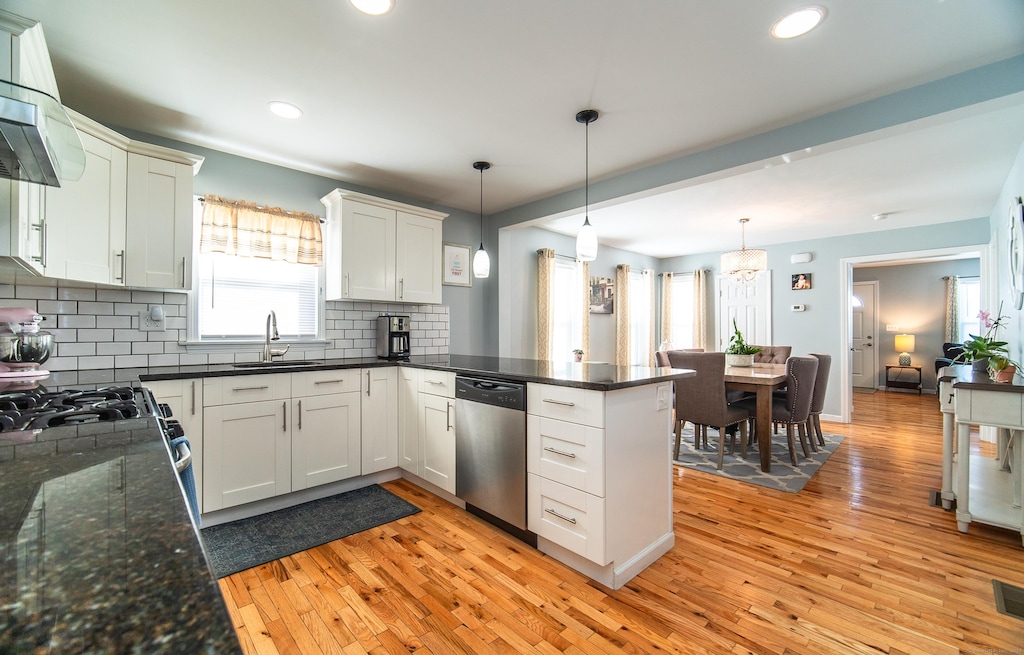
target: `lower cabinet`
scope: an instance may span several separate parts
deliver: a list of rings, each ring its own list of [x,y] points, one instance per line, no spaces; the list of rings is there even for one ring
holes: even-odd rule
[[[183,379],[148,382],[144,385],[153,393],[158,402],[170,406],[173,419],[179,421],[190,444],[193,455],[192,462],[199,508],[203,513],[203,459],[202,455],[204,447],[203,430],[203,383],[201,379]]]
[[[360,475],[360,394],[355,392],[305,397],[292,400],[291,491],[297,491]]]
[[[399,463],[399,451],[398,424],[399,420],[398,395],[399,371],[395,366],[365,369],[362,373],[361,379],[365,387],[360,395],[361,403],[362,429],[361,443],[362,447],[362,463],[361,470],[364,475],[397,467]]]
[[[456,452],[455,439],[454,373],[405,367],[399,367],[398,417],[399,423],[399,467],[454,495],[456,482],[455,469]]]
[[[456,458],[455,441],[454,399],[446,397],[420,393],[420,421],[422,468],[421,478],[453,494],[455,493],[455,462]]]
[[[422,475],[422,461],[420,457],[419,436],[419,377],[420,369],[408,367],[398,367],[398,465],[404,470],[418,476]]]

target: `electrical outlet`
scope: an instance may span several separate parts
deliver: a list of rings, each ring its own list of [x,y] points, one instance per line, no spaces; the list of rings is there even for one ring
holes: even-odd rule
[[[144,310],[139,312],[139,331],[161,331],[165,329],[163,320],[155,320],[153,319],[150,311]]]
[[[886,324],[885,328],[887,332],[898,332],[899,330],[899,326],[894,324]]]

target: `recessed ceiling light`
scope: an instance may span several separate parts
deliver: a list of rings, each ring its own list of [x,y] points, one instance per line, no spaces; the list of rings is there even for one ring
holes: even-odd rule
[[[350,0],[351,4],[357,9],[362,12],[371,15],[382,15],[388,13],[394,6],[394,0]]]
[[[290,119],[300,118],[303,114],[301,109],[293,104],[282,101],[272,101],[268,103],[269,111],[279,117]]]
[[[885,220],[889,217],[889,213],[880,213],[872,215],[873,220],[878,221]]]
[[[825,17],[825,10],[820,7],[807,7],[790,13],[776,21],[771,29],[772,36],[779,39],[790,39],[804,34],[815,28]]]

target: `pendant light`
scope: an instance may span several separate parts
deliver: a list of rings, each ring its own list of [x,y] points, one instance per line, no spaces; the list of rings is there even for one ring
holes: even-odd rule
[[[490,169],[491,163],[484,161],[478,161],[473,163],[473,167],[480,172],[480,245],[474,256],[473,263],[473,273],[475,278],[485,278],[489,277],[490,264],[489,257],[483,246],[483,171]]]
[[[586,137],[586,165],[585,192],[585,220],[577,235],[576,248],[576,258],[580,261],[592,261],[597,257],[598,243],[596,231],[589,221],[589,124],[597,120],[599,116],[597,110],[589,109],[580,111],[576,115],[576,121],[585,125]]]
[[[762,249],[745,249],[745,224],[751,220],[747,218],[742,218],[738,220],[741,225],[741,249],[725,253],[721,257],[721,269],[723,273],[731,276],[735,282],[749,282],[757,278],[760,272],[767,269],[767,252]]]

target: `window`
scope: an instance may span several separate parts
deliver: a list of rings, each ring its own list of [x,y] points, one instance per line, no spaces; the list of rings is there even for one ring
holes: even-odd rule
[[[629,318],[630,326],[629,361],[630,365],[648,366],[653,355],[654,346],[651,342],[651,330],[653,275],[650,271],[637,272],[629,271]]]
[[[978,315],[981,309],[981,292],[980,277],[963,277],[959,279],[958,298],[959,341],[962,342],[969,338],[969,334],[981,335],[984,330],[980,323]]]
[[[195,254],[196,272],[196,288],[190,295],[190,340],[208,342],[264,339],[268,314],[273,310],[277,317],[278,331],[282,338],[293,341],[312,341],[323,339],[322,305],[320,295],[322,284],[322,266],[216,252]],[[204,203],[197,200],[194,204],[197,224],[203,221]],[[243,245],[253,245],[255,238]]]
[[[573,349],[584,349],[583,338],[583,318],[584,304],[587,300],[584,295],[585,286],[582,277],[582,266],[574,261],[556,259],[554,263],[551,303],[552,326],[551,345],[552,361],[571,361]]]
[[[694,301],[693,292],[693,273],[673,274],[671,285],[671,314],[670,318],[671,332],[671,344],[673,349],[693,348]]]

